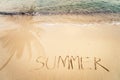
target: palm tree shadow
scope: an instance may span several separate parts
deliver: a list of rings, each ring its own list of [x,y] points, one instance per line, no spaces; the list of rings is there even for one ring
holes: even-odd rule
[[[32,50],[32,43],[36,44],[33,46],[37,46],[37,50],[42,50],[40,49],[42,48],[43,50],[43,47],[41,43],[40,42],[40,34],[42,29],[38,27],[33,26],[34,21],[32,19],[33,16],[17,16],[11,17],[11,16],[7,18],[11,18],[10,19],[6,19],[12,21],[14,23],[20,24],[19,25],[19,27],[15,29],[11,30],[7,30],[5,35],[1,37],[0,38],[1,44],[2,42],[2,47],[7,49],[8,53],[10,53],[11,56],[7,60],[2,66],[1,68],[0,66],[0,71],[4,69],[11,60],[14,55],[16,55],[16,58],[19,59],[23,56],[23,52],[26,46],[28,48],[29,54],[29,59],[31,59],[33,51]],[[43,53],[40,53],[40,55],[44,55],[44,51]],[[41,51],[37,51],[39,52]]]

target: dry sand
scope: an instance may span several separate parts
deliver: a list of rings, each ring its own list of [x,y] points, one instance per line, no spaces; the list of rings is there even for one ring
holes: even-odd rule
[[[26,46],[21,59],[17,59],[15,54],[12,59],[2,71],[0,71],[0,80],[120,80],[120,67],[119,63],[120,57],[120,25],[119,20],[120,18],[118,16],[104,15],[100,16],[76,15],[53,15],[51,16],[33,16],[35,17],[27,16],[28,17],[15,16],[9,17],[11,16],[1,16],[0,19],[0,35],[1,37],[7,34],[6,30],[10,31],[9,30],[28,26],[31,27],[37,27],[41,29],[40,34],[39,32],[40,37],[39,40],[42,46],[40,51],[37,51],[37,44],[33,44],[31,45],[32,51],[32,57],[30,61],[29,58],[29,50]],[[51,57],[58,56],[64,56],[68,55],[73,56],[94,57],[96,57],[101,58],[102,62],[100,63],[107,67],[110,71],[110,72],[105,71],[104,69],[99,66],[97,71],[93,69],[91,70],[86,70],[88,69],[82,70],[69,70],[61,68],[62,69],[45,70],[47,69],[39,69],[40,65],[36,62],[37,56],[38,58],[41,54],[42,53],[47,56]],[[6,51],[6,48],[4,48],[0,45],[0,67],[6,61],[11,54]],[[54,63],[52,61],[53,57],[49,63],[50,65]],[[1,45],[2,44],[1,40],[0,39],[0,43]],[[33,28],[28,28],[31,29]]]

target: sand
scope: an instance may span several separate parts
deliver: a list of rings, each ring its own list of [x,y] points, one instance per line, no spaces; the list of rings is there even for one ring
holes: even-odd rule
[[[3,48],[3,40],[0,39],[0,66],[2,66],[8,59],[11,54],[13,54],[11,51],[7,52],[7,49],[12,48],[14,43],[16,45],[15,50],[18,50],[7,65],[0,71],[0,80],[119,80],[120,78],[120,67],[119,63],[120,57],[120,28],[119,17],[115,17],[110,15],[101,15],[103,16],[98,15],[94,16],[84,15],[54,15],[48,16],[42,15],[40,16],[1,16],[0,19],[0,37],[2,37],[3,37],[7,34],[9,34],[8,38],[4,37],[6,41],[8,39],[13,40],[7,44],[5,48]],[[58,69],[48,70],[44,68],[45,69],[40,69],[41,65],[36,62],[36,60],[39,56],[50,57],[49,67],[53,65],[53,57],[56,56],[73,56],[92,57],[96,57],[101,59],[101,64],[107,67],[110,71],[110,72],[105,71],[104,69],[99,66],[97,70],[93,69],[77,70],[79,69],[72,70],[68,70],[67,67]],[[24,51],[21,53],[17,53],[20,52],[19,47],[20,49],[19,45],[24,43],[21,43],[25,41],[26,39],[29,44],[28,45],[24,47]],[[34,37],[27,33],[29,33],[30,32],[36,37]],[[30,50],[32,50],[32,54],[30,59]],[[22,29],[25,29],[25,34],[23,34]],[[87,64],[87,66],[91,66],[93,64]],[[18,31],[21,32],[21,33],[18,33]],[[76,65],[76,63],[73,64]],[[86,66],[85,63],[84,66]],[[25,37],[20,37],[23,36]]]

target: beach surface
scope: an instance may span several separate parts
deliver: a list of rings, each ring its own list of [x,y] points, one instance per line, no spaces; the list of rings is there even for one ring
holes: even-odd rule
[[[1,67],[9,58],[10,55],[11,57],[12,52],[8,51],[9,48],[14,48],[19,52],[14,52],[15,54],[9,62],[0,72],[0,80],[120,80],[120,67],[119,63],[120,57],[120,19],[118,14],[109,14],[111,15],[104,14],[101,14],[97,15],[50,15],[28,16],[0,16],[0,65]],[[67,64],[65,68],[63,67],[59,69],[53,68],[55,69],[48,70],[44,67],[45,68],[41,68],[41,64],[36,61],[40,56],[49,57],[50,57],[49,63],[49,67],[53,66],[55,56],[62,56],[64,60],[65,55],[66,56],[73,56],[90,57],[94,58],[95,57],[102,59],[101,60],[100,64],[104,65],[105,67],[109,69],[109,72],[104,69],[99,64],[96,71],[92,66],[91,62],[88,64],[84,63],[85,69],[81,70],[77,70],[76,66],[77,63],[74,64],[75,68],[75,69],[71,70],[73,69],[68,70],[67,66]],[[26,44],[25,47],[22,45],[24,48],[22,53],[19,49],[19,45],[24,43]],[[30,60],[29,58],[30,54],[29,54],[32,49],[32,54]],[[3,46],[5,42],[3,41],[8,41],[7,45]],[[93,60],[89,59],[91,60],[83,61],[85,62],[89,61],[88,62]],[[44,62],[44,58],[40,60]],[[24,30],[24,28],[26,32],[20,30]],[[4,38],[5,39],[1,39],[1,37]],[[16,45],[16,47],[14,46],[12,45]],[[25,34],[22,33],[24,32]],[[8,35],[7,37],[5,36]],[[18,58],[17,56],[18,53]]]

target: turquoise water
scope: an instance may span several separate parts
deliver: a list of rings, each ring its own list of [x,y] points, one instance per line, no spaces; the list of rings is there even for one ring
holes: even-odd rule
[[[8,1],[10,0],[3,0],[5,1],[0,1],[0,11],[14,12],[18,11],[22,12],[20,11],[36,11],[42,13],[42,12],[46,13],[44,12],[49,13],[75,13],[88,12],[99,13],[103,12],[118,13],[120,12],[120,1],[118,0],[14,0]],[[5,5],[7,6],[4,6]]]

